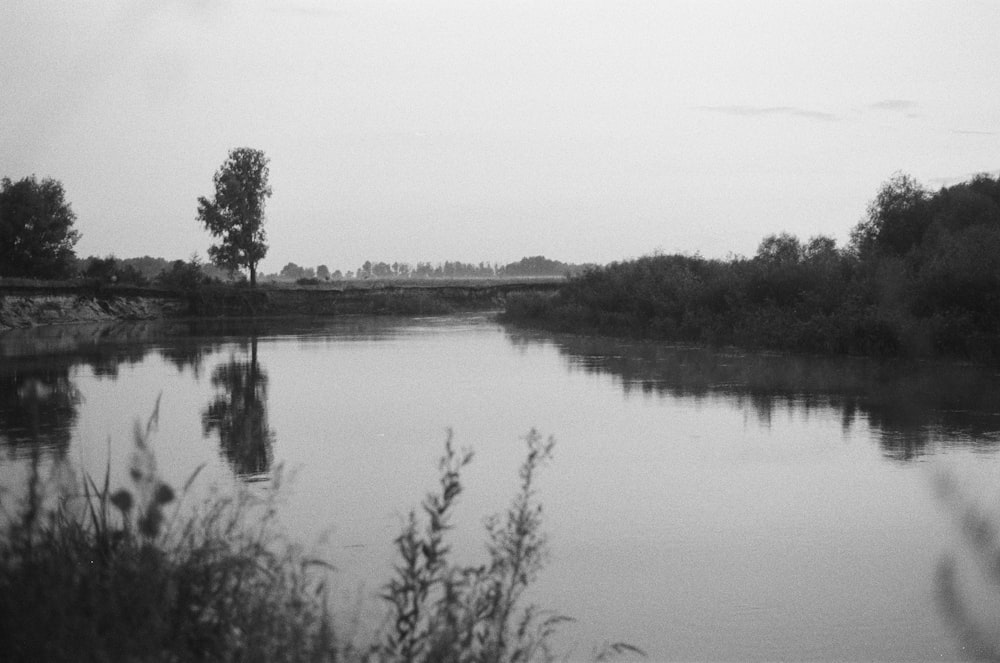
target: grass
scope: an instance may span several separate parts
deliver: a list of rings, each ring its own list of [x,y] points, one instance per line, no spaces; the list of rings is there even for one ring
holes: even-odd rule
[[[371,644],[339,640],[326,587],[334,569],[284,538],[276,525],[276,489],[263,498],[247,490],[232,496],[216,494],[196,505],[182,505],[198,472],[178,491],[159,479],[150,440],[157,423],[156,411],[145,426],[136,425],[129,476],[132,486],[111,491],[109,467],[100,483],[85,476],[79,490],[57,489],[41,480],[39,451],[34,452],[28,483],[17,507],[5,504],[6,520],[0,544],[0,659],[7,661],[243,661],[502,662],[554,660],[550,636],[569,618],[522,604],[524,591],[537,576],[547,556],[541,506],[536,500],[536,473],[551,456],[553,444],[533,431],[526,436],[527,454],[521,467],[519,491],[507,511],[487,520],[487,561],[478,565],[454,565],[447,539],[452,514],[462,491],[461,471],[472,459],[471,451],[455,451],[449,434],[440,463],[440,484],[411,515],[395,542],[398,558],[394,576],[383,586],[388,618]],[[626,643],[612,643],[596,654],[597,659],[642,652]]]
[[[40,480],[36,454],[25,500],[8,523],[0,548],[0,651],[8,661],[175,661],[182,660],[265,661],[332,660],[336,648],[325,600],[325,576],[321,562],[306,557],[298,547],[283,542],[275,535],[273,498],[260,499],[245,491],[234,497],[218,497],[192,508],[183,519],[174,489],[159,479],[149,439],[156,421],[155,414],[144,429],[137,425],[130,474],[132,486],[111,492],[107,472],[100,486],[89,476],[82,481],[82,494],[66,491],[48,496]],[[193,475],[181,492],[182,497],[194,479]]]

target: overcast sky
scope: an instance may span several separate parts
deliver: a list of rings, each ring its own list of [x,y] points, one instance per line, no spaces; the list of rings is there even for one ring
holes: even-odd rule
[[[786,230],[805,238],[823,232],[843,242],[882,182],[902,170],[932,188],[1000,167],[1000,5],[995,2],[686,2],[619,0],[605,2],[234,0],[1,0],[0,5],[0,177],[49,176],[62,181],[82,235],[77,254],[187,258],[195,251],[203,257],[212,240],[196,221],[196,197],[212,194],[212,176],[232,147],[258,147],[269,155],[273,193],[266,210],[270,249],[262,271],[277,271],[287,262],[354,270],[363,260],[507,262],[538,253],[564,261],[601,263],[661,251],[721,256],[753,253],[763,235]]]

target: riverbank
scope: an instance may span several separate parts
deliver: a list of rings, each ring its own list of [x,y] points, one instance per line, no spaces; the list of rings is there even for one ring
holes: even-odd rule
[[[699,256],[659,255],[608,265],[571,278],[553,294],[529,293],[509,299],[501,320],[556,332],[582,333],[707,346],[830,355],[959,360],[1000,365],[1000,289],[994,283],[979,287],[951,284],[946,288],[936,280],[906,273],[899,262],[888,267],[865,262],[848,253],[833,253],[774,262],[763,254],[751,259],[710,260]],[[932,297],[931,289],[946,290],[947,296]]]
[[[546,280],[528,281],[499,281],[412,285],[387,282],[336,287],[262,288],[255,289],[227,286],[206,287],[187,292],[162,289],[121,286],[96,286],[71,282],[39,282],[6,279],[0,282],[0,331],[44,325],[125,320],[148,320],[179,317],[324,316],[347,314],[437,314],[502,309],[510,295],[530,292],[550,293],[559,288],[559,282]]]

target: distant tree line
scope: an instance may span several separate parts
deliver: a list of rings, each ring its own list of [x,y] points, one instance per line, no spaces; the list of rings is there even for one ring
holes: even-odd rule
[[[475,278],[488,278],[562,276],[582,273],[587,266],[565,263],[539,256],[521,258],[518,262],[503,264],[482,262],[478,263],[466,263],[458,261],[446,261],[442,263],[420,262],[415,263],[399,262],[394,263],[366,261],[355,270],[342,271],[338,269],[331,271],[327,265],[319,265],[315,268],[302,266],[290,261],[277,273],[262,275],[261,281],[318,281],[352,279]]]
[[[943,356],[1000,362],[1000,180],[982,174],[969,181],[931,193],[906,174],[897,174],[882,186],[868,208],[865,218],[853,229],[848,247],[838,248],[832,237],[818,236],[804,242],[787,232],[765,237],[754,257],[717,260],[681,255],[655,255],[586,270],[551,296],[528,294],[509,299],[506,318],[557,329],[666,339],[683,342],[828,353],[892,356]]]

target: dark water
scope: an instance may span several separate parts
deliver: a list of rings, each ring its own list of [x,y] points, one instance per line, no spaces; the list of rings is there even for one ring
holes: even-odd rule
[[[435,482],[435,464],[450,426],[458,444],[475,448],[455,534],[456,552],[470,559],[481,553],[481,519],[503,508],[515,491],[523,435],[533,427],[557,440],[555,460],[542,474],[540,488],[553,555],[531,598],[543,606],[576,617],[559,641],[576,658],[605,641],[625,640],[645,648],[653,659],[905,660],[954,658],[970,643],[954,636],[934,577],[942,558],[955,557],[975,618],[998,633],[994,596],[1000,589],[975,580],[954,516],[934,496],[934,477],[945,472],[972,498],[995,504],[1000,467],[1000,377],[993,370],[964,366],[720,353],[658,345],[549,335],[505,329],[481,316],[408,319],[340,318],[317,322],[154,323],[110,326],[70,326],[0,334],[0,469],[10,505],[33,448],[40,448],[47,471],[103,474],[110,453],[112,482],[123,483],[134,423],[146,420],[160,399],[155,448],[163,477],[178,486],[202,463],[201,484],[248,482],[266,491],[271,471],[281,464],[292,475],[281,518],[293,536],[309,545],[319,541],[338,568],[338,595],[351,612],[370,619],[380,609],[375,596],[391,565],[391,542],[405,514]]]

